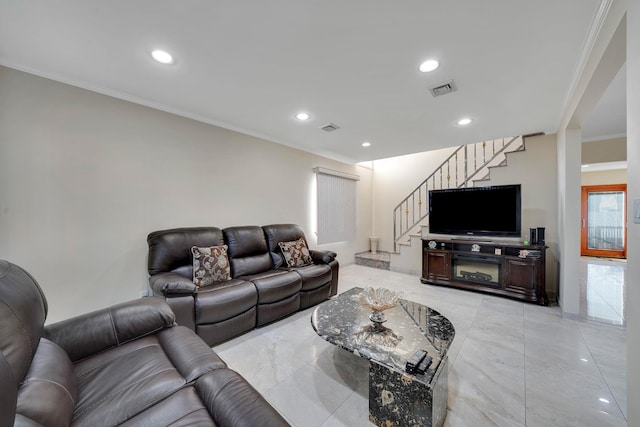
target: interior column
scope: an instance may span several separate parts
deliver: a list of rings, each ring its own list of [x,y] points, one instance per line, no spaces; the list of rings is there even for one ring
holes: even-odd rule
[[[581,148],[582,138],[580,129],[563,129],[558,134],[558,179],[559,183],[558,202],[559,217],[558,222],[559,233],[560,259],[559,302],[564,318],[578,318],[580,306],[580,222]]]

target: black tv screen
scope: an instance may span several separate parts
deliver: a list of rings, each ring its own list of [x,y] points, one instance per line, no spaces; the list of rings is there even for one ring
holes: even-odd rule
[[[429,232],[437,234],[466,235],[471,236],[490,236],[521,237],[521,185],[514,185],[479,187],[436,190],[429,191]]]

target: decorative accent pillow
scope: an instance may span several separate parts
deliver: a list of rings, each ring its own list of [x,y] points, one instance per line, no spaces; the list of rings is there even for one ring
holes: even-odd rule
[[[303,238],[301,238],[295,241],[285,242],[279,242],[278,244],[281,249],[288,267],[299,267],[311,264],[313,261],[309,251]]]
[[[227,253],[228,245],[223,246],[201,247],[192,246],[191,250],[193,257],[193,282],[197,287],[207,286],[217,282],[225,281],[230,279],[230,265]]]

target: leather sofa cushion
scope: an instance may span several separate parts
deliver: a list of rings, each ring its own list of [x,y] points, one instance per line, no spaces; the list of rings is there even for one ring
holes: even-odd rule
[[[67,354],[53,342],[43,338],[40,342],[28,371],[18,391],[17,408],[16,412],[44,426],[56,427],[69,425],[71,421],[75,404],[78,394],[78,390],[73,366]]]
[[[148,337],[140,339],[87,359],[77,364],[76,368],[79,390],[79,397],[74,413],[73,426],[119,425],[135,414],[140,413],[185,386],[185,381],[165,354],[156,337]]]
[[[296,312],[300,309],[301,293],[300,292],[275,302],[259,304],[257,307],[256,326],[262,326],[281,319]]]
[[[318,288],[310,290],[305,291],[300,293],[300,310],[307,308],[320,303],[326,299],[330,298],[332,288],[331,283],[327,283],[327,284]]]
[[[280,268],[286,265],[283,255],[278,243],[283,242],[288,242],[297,240],[303,238],[308,247],[303,229],[299,226],[294,224],[271,224],[262,227],[267,243],[268,249],[274,265],[274,268]]]
[[[208,426],[217,427],[217,425],[212,419],[206,407],[193,386],[182,389],[177,392],[129,420],[121,425],[128,427],[141,427],[164,426],[180,427],[193,426]]]
[[[191,269],[192,260],[191,255],[191,246],[205,247],[210,246],[220,246],[224,245],[223,235],[221,229],[214,227],[189,227],[155,231],[149,234],[147,238],[147,242],[149,247],[148,258],[148,272],[152,276],[158,273],[175,271],[180,273],[184,273],[184,267],[188,265],[187,272]]]
[[[128,427],[171,426],[196,426],[273,427],[289,427],[289,425],[265,400],[255,389],[234,371],[227,369],[221,369],[204,376],[197,381],[194,386],[184,388],[129,420],[122,425]]]
[[[295,272],[302,278],[302,290],[304,291],[313,290],[331,282],[332,278],[332,274],[331,267],[325,264],[313,264],[308,266],[298,267],[291,270]]]
[[[209,345],[214,346],[255,328],[257,324],[257,309],[255,305],[245,312],[227,320],[214,323],[200,324],[196,325],[196,333]]]
[[[226,366],[212,350],[191,331],[183,327],[177,326],[160,332],[155,335],[142,338],[86,359],[75,365],[79,394],[72,424],[76,426],[111,425],[118,425],[135,415],[149,408],[184,387],[186,383],[207,372],[222,369]]]
[[[232,277],[237,278],[248,275],[260,273],[272,269],[272,261],[267,249],[267,245],[262,228],[255,226],[241,226],[239,227],[230,227],[223,230],[225,241],[228,246],[228,252],[230,260],[232,272]]]
[[[195,305],[196,315],[196,324],[201,325],[210,323],[214,323],[226,320],[245,312],[256,305],[258,300],[257,292],[253,283],[237,279],[231,279],[231,280],[212,286],[200,288],[196,297]]]
[[[270,270],[259,274],[241,277],[241,279],[253,282],[258,292],[258,304],[266,304],[276,302],[282,300],[298,293],[302,287],[301,276],[292,271],[276,270]]]
[[[224,229],[223,232],[226,244],[229,246],[229,251],[232,257],[244,257],[267,253],[267,246],[262,229],[257,226],[237,226],[235,227],[229,227]]]
[[[270,270],[272,266],[271,258],[268,253],[240,258],[231,258],[230,261],[232,269],[232,277],[237,278],[241,278],[247,275],[258,274],[262,272]]]

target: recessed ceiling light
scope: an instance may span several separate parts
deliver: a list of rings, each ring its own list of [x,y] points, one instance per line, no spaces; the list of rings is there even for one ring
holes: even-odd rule
[[[436,60],[431,59],[424,62],[419,66],[419,70],[422,72],[426,73],[427,72],[431,72],[435,70],[439,67],[439,62]]]
[[[174,63],[174,60],[172,56],[168,52],[161,50],[154,50],[151,54],[154,59],[159,62],[163,64],[170,64]]]
[[[362,145],[364,147],[370,147],[371,145],[371,143],[369,142],[363,142]]]
[[[309,114],[304,112],[299,112],[301,113],[297,113],[295,117],[299,120],[304,121],[308,120],[310,117],[310,115]]]
[[[458,120],[457,124],[463,126],[470,124],[472,120],[469,118],[464,118],[459,120]]]

